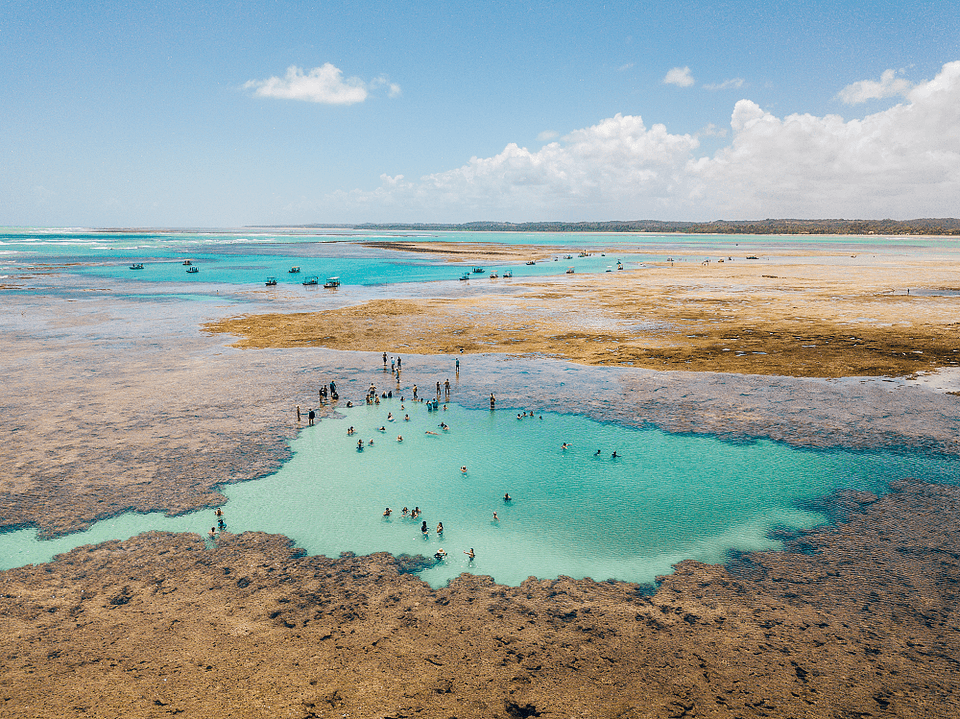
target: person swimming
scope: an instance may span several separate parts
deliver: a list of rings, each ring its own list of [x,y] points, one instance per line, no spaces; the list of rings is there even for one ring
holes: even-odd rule
[[[217,533],[216,528],[217,527],[211,527],[211,529],[208,533],[208,534],[211,538],[215,538]]]
[[[443,561],[447,555],[444,549],[441,547],[433,556],[439,561]]]
[[[404,419],[404,421],[410,421],[410,419],[409,414],[405,414]]]
[[[493,521],[499,521],[498,513],[495,511],[493,513]]]
[[[359,438],[357,447],[358,451],[362,451],[364,446],[363,440]]]
[[[441,429],[445,431],[449,430],[449,426],[442,422],[439,425]]]
[[[562,450],[564,450],[568,449],[571,445],[567,443],[563,443],[562,446]]]
[[[429,431],[425,431],[425,434],[439,436],[438,433],[431,431],[427,430]]]
[[[467,467],[462,465],[460,469],[461,473],[466,474],[467,472]]]
[[[402,510],[401,516],[403,517],[407,517],[409,513],[408,507],[404,506]]]
[[[595,456],[599,456],[601,454],[601,450],[600,449],[596,450],[594,457]]]
[[[392,510],[388,507],[386,507],[383,513],[383,517],[388,517],[392,514]]]
[[[511,501],[512,498],[511,497],[508,493],[505,493],[504,498],[503,498],[505,502],[507,502]]]
[[[618,455],[617,451],[614,451],[611,456],[613,457],[611,458],[617,458],[621,455]]]
[[[412,518],[417,518],[421,514],[421,510],[416,505],[411,515]],[[424,524],[425,526],[425,521]]]
[[[402,435],[398,435],[397,438],[397,442],[402,442],[403,440],[403,439]]]
[[[394,421],[394,419],[392,413],[388,413],[387,421]]]
[[[426,537],[428,536],[428,529],[427,524],[425,520],[423,520],[422,523],[421,527],[421,531],[423,536]]]
[[[347,435],[353,435],[355,431],[355,430],[353,426],[349,426],[347,430]]]
[[[383,432],[385,432],[386,431],[385,426],[382,426],[378,428],[378,431]]]

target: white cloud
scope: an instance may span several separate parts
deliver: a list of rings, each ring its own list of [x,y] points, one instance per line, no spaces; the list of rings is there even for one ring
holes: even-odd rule
[[[818,117],[808,114],[795,114],[779,119],[747,99],[737,102],[730,122],[734,133],[731,144],[710,157],[691,163],[690,171],[699,181],[698,198],[711,204],[717,216],[764,217],[889,217],[954,216],[960,212],[960,62],[947,63],[933,80],[917,84],[907,95],[908,102],[858,120],[845,121],[837,115]]]
[[[742,88],[745,82],[743,78],[732,78],[717,84],[713,84],[703,85],[704,89],[713,91],[717,90],[736,89]]]
[[[621,65],[618,69],[618,71],[622,72],[632,68],[634,67],[634,63],[627,63],[623,65]]]
[[[256,96],[307,101],[324,104],[349,105],[365,101],[371,91],[386,87],[390,97],[400,96],[400,87],[381,75],[368,83],[356,77],[344,79],[341,70],[329,62],[305,72],[294,64],[287,68],[286,75],[282,78],[274,76],[264,80],[250,80],[243,85],[244,89],[253,90]]]
[[[853,83],[844,88],[838,93],[837,98],[846,104],[850,105],[863,103],[872,99],[882,99],[907,94],[912,87],[912,83],[901,77],[897,77],[897,72],[889,68],[882,73],[880,81],[866,80]],[[903,70],[898,71],[902,74]]]
[[[717,127],[714,123],[709,123],[697,133],[698,136],[713,137],[726,137],[728,133],[728,129]]]
[[[552,130],[544,130],[538,134],[536,139],[541,142],[548,142],[556,139],[560,136],[559,132]]]
[[[681,87],[688,87],[694,84],[695,81],[691,74],[690,67],[675,67],[668,71],[662,81],[663,84],[672,84]]]
[[[618,115],[553,141],[534,152],[512,143],[494,157],[473,158],[461,167],[413,180],[383,175],[380,187],[372,191],[341,192],[325,198],[318,210],[338,213],[338,221],[464,221],[477,218],[514,220],[655,218],[666,219],[752,219],[770,217],[890,217],[957,216],[960,212],[960,62],[947,63],[933,80],[919,83],[908,92],[906,102],[864,118],[846,121],[838,115],[795,114],[779,118],[748,99],[734,105],[729,130],[708,126],[699,133],[704,136],[731,136],[729,143],[711,156],[698,156],[699,142],[695,136],[670,133],[664,125],[645,126],[641,117]]]

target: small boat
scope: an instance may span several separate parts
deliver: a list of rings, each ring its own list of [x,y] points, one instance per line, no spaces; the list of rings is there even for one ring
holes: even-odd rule
[[[503,273],[503,277],[506,278],[512,278],[514,273],[510,270],[508,270]]]
[[[617,264],[617,270],[623,270],[624,268],[622,263],[618,261]]]
[[[195,273],[199,272],[199,268],[196,266],[191,265],[186,269],[187,273]]]
[[[134,270],[140,270],[144,269],[144,264],[142,263],[135,263],[131,265],[130,265],[129,269]]]
[[[274,277],[268,277],[265,282],[266,286],[276,286],[277,284],[277,279]]]
[[[489,275],[489,279],[498,279],[499,277],[498,273],[495,271]]]
[[[312,276],[305,279],[302,283],[304,286],[317,285],[319,284],[319,278],[316,276]]]
[[[470,278],[470,274],[469,272],[465,272],[460,276],[459,280],[464,281],[471,279]]]
[[[582,258],[584,257],[588,257],[589,255],[590,254],[585,251],[581,251],[578,256]]]
[[[293,274],[300,273],[301,269],[300,266],[292,266],[287,272]]]
[[[474,273],[481,274],[485,272],[485,269],[481,267],[474,267],[472,271]]]
[[[759,259],[757,256],[753,255],[749,256],[746,256],[746,259],[756,260]]]
[[[565,255],[564,258],[565,259],[570,260],[568,259],[573,259],[573,255],[567,254],[569,255]]]
[[[324,288],[337,288],[341,285],[339,277],[328,277],[324,284]]]
[[[192,261],[188,259],[184,261],[183,261],[182,265],[185,266],[190,266],[192,265]]]
[[[568,268],[565,273],[568,274],[574,274],[575,270],[574,271],[574,267],[568,267]]]
[[[527,266],[531,266],[536,264],[536,262],[531,260],[532,261],[528,261],[525,263]]]

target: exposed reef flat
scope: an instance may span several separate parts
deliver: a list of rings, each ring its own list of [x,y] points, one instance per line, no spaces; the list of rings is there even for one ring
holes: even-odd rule
[[[315,313],[245,315],[208,324],[206,330],[239,335],[236,346],[246,348],[318,346],[377,352],[387,338],[410,353],[427,354],[494,352],[557,357],[589,365],[642,367],[652,369],[804,377],[897,376],[940,367],[960,367],[959,321],[960,285],[956,265],[934,260],[906,262],[837,257],[768,258],[760,262],[742,259],[704,264],[688,261],[630,271],[539,280],[513,278],[509,292],[414,300],[378,300],[340,309]]]
[[[684,562],[656,589],[587,580],[530,581],[513,589],[470,575],[436,591],[409,573],[418,563],[382,555],[333,559],[300,556],[283,536],[238,535],[211,549],[196,535],[151,535],[74,550],[51,564],[0,572],[0,716],[342,716],[949,717],[958,716],[958,489],[901,482],[889,496],[840,495],[825,506],[850,513],[848,521],[789,539],[794,552],[743,555],[725,567]],[[0,392],[0,527],[38,526],[47,536],[72,531],[127,509],[181,512],[221,502],[218,485],[272,473],[287,456],[285,440],[298,432],[294,406],[315,407],[319,383],[337,379],[343,399],[359,399],[371,381],[383,382],[380,351],[404,355],[404,386],[450,378],[454,351],[463,363],[452,400],[481,408],[495,387],[500,406],[583,413],[594,418],[730,437],[768,437],[804,446],[908,447],[960,455],[960,400],[914,371],[952,365],[956,297],[905,292],[956,288],[954,267],[925,263],[879,270],[872,262],[841,269],[800,267],[764,265],[728,273],[728,262],[526,283],[518,290],[474,285],[468,298],[389,297],[363,311],[332,308],[306,327],[304,340],[255,351],[228,347],[233,329],[216,324],[238,312],[234,302],[153,304],[71,278],[76,293],[0,293],[0,337],[5,381]],[[640,347],[713,331],[729,350],[692,371],[696,362],[640,363]],[[765,323],[784,322],[801,346],[783,345],[778,374],[762,355],[738,351]],[[831,344],[848,332],[870,346],[834,352],[807,347],[804,332],[818,332]],[[253,293],[239,293],[248,317],[268,315]],[[803,351],[816,361],[853,369],[821,377]],[[272,304],[277,323],[297,322]],[[600,363],[603,348],[627,352]],[[672,278],[656,295],[654,277]]]
[[[48,565],[0,572],[0,648],[5,664],[0,686],[0,714],[11,717],[118,716],[397,717],[868,717],[956,717],[960,711],[960,623],[956,602],[960,576],[960,488],[900,482],[887,497],[841,493],[831,504],[848,515],[844,522],[800,535],[790,542],[799,551],[747,554],[727,567],[684,562],[654,592],[629,583],[530,579],[518,587],[497,586],[487,578],[467,575],[436,591],[406,571],[417,563],[383,554],[335,559],[301,556],[283,537],[259,534],[225,535],[212,550],[196,535],[155,534],[73,550]]]

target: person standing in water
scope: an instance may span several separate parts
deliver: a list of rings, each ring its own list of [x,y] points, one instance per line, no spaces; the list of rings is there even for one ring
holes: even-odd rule
[[[470,562],[474,560],[476,555],[475,556],[474,548],[471,547],[469,551],[464,551],[464,555],[465,553],[468,557]]]
[[[388,356],[386,352],[384,351],[382,356],[384,369],[386,369]]]
[[[455,361],[455,366],[456,374],[459,375],[460,363],[460,361],[458,357]]]
[[[493,410],[495,409],[495,404],[496,400],[494,395],[492,392],[490,395],[490,409]]]
[[[311,409],[308,413],[308,425],[313,427],[314,423],[315,415],[315,411]]]
[[[437,526],[436,533],[441,536],[443,535],[443,526],[442,522],[439,522]]]
[[[297,422],[300,423],[301,419],[301,415],[300,406],[298,405],[297,404],[296,409]]]
[[[421,528],[421,532],[425,539],[428,535],[428,529],[427,524],[425,520],[423,520],[422,523]]]

